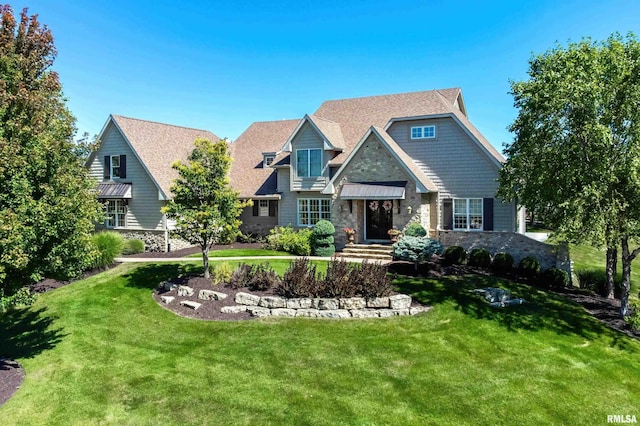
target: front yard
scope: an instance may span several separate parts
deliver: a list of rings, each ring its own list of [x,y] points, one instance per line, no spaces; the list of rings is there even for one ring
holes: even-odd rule
[[[235,322],[201,321],[181,318],[157,305],[150,293],[159,282],[198,266],[178,264],[124,264],[114,269],[42,295],[33,307],[0,316],[0,338],[7,356],[19,359],[28,374],[20,390],[0,410],[2,424],[461,424],[604,424],[609,414],[637,415],[637,398],[640,393],[640,343],[608,329],[567,300],[517,283],[486,276],[443,277],[438,279],[397,278],[398,288],[435,309],[422,316],[364,320],[274,319]],[[504,310],[491,309],[468,289],[490,286],[504,287],[531,303]],[[284,270],[285,260],[273,265]]]

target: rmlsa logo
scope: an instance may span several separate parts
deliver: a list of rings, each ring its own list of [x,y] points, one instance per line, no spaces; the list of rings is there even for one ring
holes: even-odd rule
[[[636,416],[634,415],[607,415],[607,422],[610,423],[621,423],[625,424],[632,423],[637,423]]]

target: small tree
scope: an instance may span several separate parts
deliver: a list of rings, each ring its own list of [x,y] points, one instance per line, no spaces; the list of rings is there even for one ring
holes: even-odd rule
[[[397,259],[413,262],[416,272],[418,268],[418,264],[429,260],[436,254],[442,254],[444,251],[444,247],[439,241],[424,237],[405,236],[403,239],[398,242],[393,244],[393,257]]]
[[[232,190],[229,185],[228,172],[231,162],[227,144],[224,140],[214,143],[206,139],[197,138],[195,142],[195,148],[188,158],[189,165],[178,161],[171,166],[178,171],[179,175],[170,188],[174,196],[161,211],[170,218],[176,220],[176,233],[187,241],[201,247],[205,278],[209,278],[209,247],[222,239],[230,239],[236,237],[241,222],[238,218],[247,204],[239,201],[237,192]]]

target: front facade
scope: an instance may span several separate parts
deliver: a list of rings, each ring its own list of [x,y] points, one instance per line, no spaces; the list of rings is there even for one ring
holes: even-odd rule
[[[171,164],[177,160],[186,161],[187,157],[194,147],[193,143],[198,136],[216,141],[220,140],[212,132],[181,127],[113,115],[108,119],[99,136],[100,143],[98,148],[88,159],[86,165],[91,176],[98,181],[98,197],[105,206],[105,221],[97,225],[98,228],[111,229],[121,232],[128,238],[139,238],[144,240],[149,251],[165,251],[170,248],[169,232],[172,228],[172,223],[160,210],[171,196],[170,189],[171,182],[178,176],[176,171],[171,168]]]
[[[440,90],[324,102],[315,113],[298,120],[253,124],[235,143],[231,183],[240,190],[242,197],[254,199],[254,206],[243,213],[243,232],[264,234],[275,225],[301,227],[313,226],[320,219],[329,219],[336,228],[336,242],[340,245],[346,243],[346,236],[340,229],[347,227],[357,229],[356,242],[389,242],[389,229],[396,228],[401,230],[412,222],[420,222],[433,238],[444,232],[473,232],[519,231],[516,205],[495,198],[498,172],[504,159],[467,119],[460,89]],[[268,162],[262,161],[262,175],[241,165],[256,163],[268,155],[272,156]],[[271,130],[278,126],[278,135]]]

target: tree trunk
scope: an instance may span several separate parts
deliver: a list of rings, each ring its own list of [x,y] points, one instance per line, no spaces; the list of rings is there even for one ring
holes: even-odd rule
[[[209,255],[208,257],[209,251],[208,247],[206,244],[203,246],[201,246],[203,262],[204,272],[204,278],[208,279],[209,277],[210,279],[209,264]]]
[[[613,299],[615,296],[614,290],[615,288],[615,279],[617,272],[617,247],[608,246],[606,253],[606,272],[607,286],[606,297],[609,299]]]
[[[630,289],[631,262],[635,256],[629,253],[628,238],[629,237],[625,236],[621,238],[622,252],[622,273],[621,292],[622,290],[620,313],[623,318],[628,314],[628,304]]]

